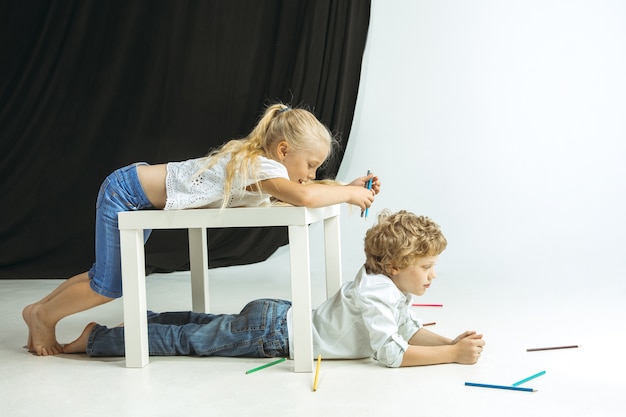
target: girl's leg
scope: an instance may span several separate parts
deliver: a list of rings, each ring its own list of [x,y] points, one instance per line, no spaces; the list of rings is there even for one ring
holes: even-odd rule
[[[35,305],[43,304],[53,298],[62,291],[68,286],[80,281],[89,281],[88,273],[86,272],[75,276],[64,281],[54,290],[49,294],[37,302],[29,305],[24,308],[22,313],[24,321],[26,322],[29,329],[28,341],[26,346],[29,351],[33,351],[32,338],[30,332],[30,327],[29,323],[30,321],[31,311]]]
[[[123,211],[153,208],[144,193],[136,173],[136,164],[117,170],[106,178],[100,189],[96,203],[96,262],[86,277],[82,274],[69,280],[39,302],[26,308],[22,314],[29,328],[29,349],[38,355],[48,355],[60,353],[62,349],[56,340],[55,327],[59,320],[67,316],[105,303],[122,296],[122,285],[119,238],[117,214]],[[145,231],[144,240],[149,235],[149,231]]]
[[[77,280],[71,284],[65,286],[57,292],[55,296],[42,303],[37,303],[32,305],[25,316],[25,320],[28,326],[30,335],[30,345],[29,350],[38,355],[45,356],[61,353],[63,349],[56,339],[55,328],[58,321],[67,316],[108,302],[112,300],[93,291],[88,280]]]
[[[74,276],[64,281],[56,288],[50,293],[46,296],[37,302],[32,304],[40,304],[48,301],[55,296],[67,286],[75,283],[79,281],[89,281],[88,272],[85,272]]]

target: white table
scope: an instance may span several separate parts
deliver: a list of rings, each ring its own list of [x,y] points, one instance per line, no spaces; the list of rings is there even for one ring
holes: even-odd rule
[[[143,229],[188,229],[192,296],[192,310],[198,312],[209,312],[208,265],[207,228],[284,226],[288,227],[290,256],[293,321],[294,372],[313,372],[313,361],[309,240],[309,224],[324,221],[324,236],[327,298],[341,288],[340,205],[317,208],[273,206],[249,208],[175,210],[170,211],[156,210],[145,210],[119,213],[122,272],[126,362],[126,367],[142,368],[149,363],[147,327],[147,313]]]

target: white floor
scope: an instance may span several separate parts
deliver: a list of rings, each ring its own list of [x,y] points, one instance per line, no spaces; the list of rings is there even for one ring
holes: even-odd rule
[[[62,281],[58,280],[0,280],[0,312],[5,319],[0,323],[0,408],[4,416],[197,416],[315,416],[322,415],[505,416],[623,416],[626,408],[624,309],[625,284],[614,276],[611,284],[602,286],[591,276],[586,285],[575,285],[563,290],[563,280],[550,283],[488,280],[488,285],[477,276],[451,277],[441,267],[438,280],[420,302],[444,304],[443,308],[418,308],[424,322],[435,321],[434,331],[453,337],[468,328],[484,332],[488,345],[479,363],[470,367],[456,364],[402,369],[387,369],[370,360],[322,361],[318,392],[312,392],[313,374],[293,374],[291,360],[246,376],[245,371],[269,361],[263,359],[233,358],[154,357],[144,369],[125,369],[123,358],[91,359],[83,355],[33,356],[23,349],[27,333],[21,318],[21,307],[42,297]],[[236,312],[250,299],[269,296],[289,299],[288,259],[285,248],[262,264],[211,270],[212,302],[214,312]],[[158,311],[185,310],[191,308],[188,272],[148,276],[149,308]],[[73,340],[90,320],[113,326],[122,321],[122,301],[117,301],[62,320],[56,332],[61,343]],[[465,381],[499,384],[509,384],[545,369],[546,374],[523,385],[539,390],[531,393],[464,387]],[[314,307],[324,298],[323,276],[319,262],[313,262]],[[578,349],[526,353],[526,348],[579,344]],[[344,265],[344,280],[351,279],[357,265]]]

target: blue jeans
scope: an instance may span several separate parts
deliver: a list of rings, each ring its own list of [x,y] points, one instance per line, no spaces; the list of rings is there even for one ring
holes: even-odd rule
[[[118,298],[122,296],[121,258],[120,253],[120,236],[118,226],[118,212],[146,209],[153,209],[152,205],[147,198],[137,175],[137,165],[147,165],[143,163],[130,165],[115,171],[106,178],[100,188],[96,203],[95,263],[88,272],[91,282],[91,288],[97,293],[110,298]],[[148,240],[151,230],[144,230],[144,242]]]
[[[207,356],[289,357],[289,345],[287,321],[287,313],[292,304],[288,300],[262,299],[249,302],[239,314],[221,314],[217,315],[191,312],[182,312],[160,313],[148,312],[148,331],[149,355],[156,356],[188,355]],[[90,356],[123,356],[125,352],[123,327],[109,328],[96,324],[89,335],[86,352]]]

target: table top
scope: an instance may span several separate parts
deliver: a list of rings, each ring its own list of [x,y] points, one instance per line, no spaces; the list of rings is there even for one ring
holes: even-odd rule
[[[118,214],[119,230],[129,229],[133,230],[144,229],[178,229],[203,227],[207,228],[218,227],[256,227],[302,225],[306,225],[341,215],[340,204],[316,208],[289,206],[272,206],[217,209],[156,210],[145,210],[122,212]]]

